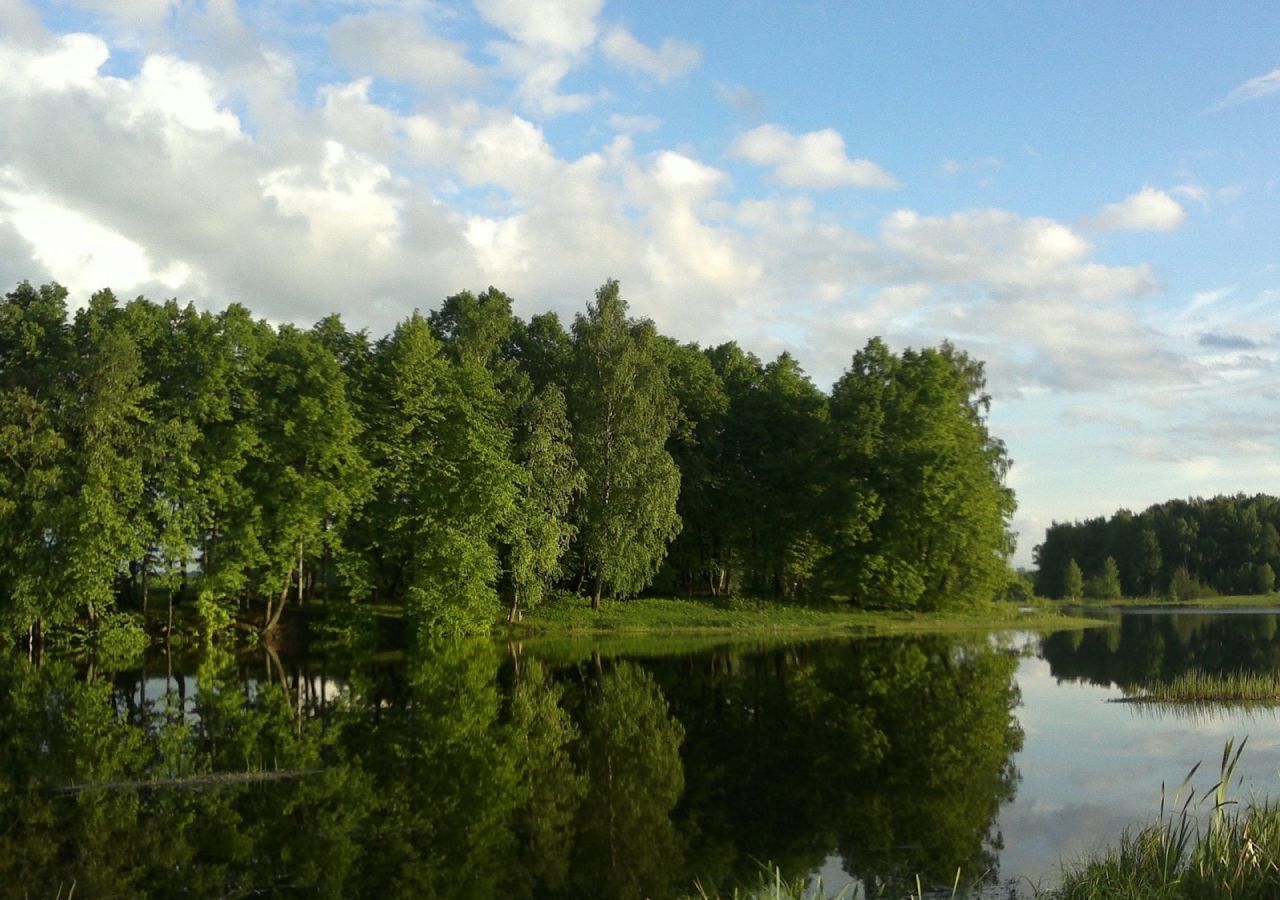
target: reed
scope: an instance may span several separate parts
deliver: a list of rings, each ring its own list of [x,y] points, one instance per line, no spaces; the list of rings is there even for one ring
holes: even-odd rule
[[[1217,783],[1195,803],[1195,792],[1186,789],[1198,766],[1189,773],[1178,793],[1184,797],[1176,813],[1166,815],[1162,798],[1160,822],[1124,836],[1114,849],[1065,869],[1060,887],[1043,896],[1057,900],[1212,900],[1227,897],[1246,900],[1280,897],[1280,807],[1268,800],[1239,804],[1229,798],[1229,790],[1245,741],[1236,746],[1230,741],[1225,745]]]
[[[819,877],[812,882],[805,878],[790,880],[784,878],[779,868],[767,865],[759,876],[759,883],[755,887],[743,889],[735,888],[732,894],[724,895],[717,892],[710,893],[700,884],[695,883],[696,892],[685,900],[851,900],[853,893],[851,889],[845,889],[836,894],[828,896]]]
[[[1136,693],[1126,698],[1129,702],[1148,703],[1209,703],[1280,704],[1280,674],[1243,672],[1211,673],[1200,670],[1191,670],[1166,681],[1154,681],[1141,686]]]

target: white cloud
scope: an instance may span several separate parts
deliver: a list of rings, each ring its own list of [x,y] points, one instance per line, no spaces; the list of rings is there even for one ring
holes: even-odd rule
[[[107,44],[100,38],[90,34],[74,33],[59,37],[50,48],[37,50],[22,45],[0,44],[0,93],[28,96],[48,91],[61,92],[76,90],[92,90],[98,87],[98,71],[110,56]]]
[[[1280,90],[1280,67],[1265,74],[1248,80],[1230,91],[1217,105],[1218,109],[1263,98]]]
[[[1105,205],[1099,214],[1087,220],[1087,224],[1099,230],[1132,230],[1165,232],[1174,230],[1185,220],[1185,209],[1167,192],[1146,185],[1138,192],[1119,202]]]
[[[536,4],[524,0],[476,0],[476,7],[489,23],[505,31],[518,43],[557,54],[572,55],[585,51],[595,42],[599,29],[598,17],[603,5],[603,0],[540,0]]]
[[[176,291],[187,282],[192,273],[190,267],[179,261],[158,267],[147,249],[83,214],[42,196],[23,190],[21,185],[6,178],[7,184],[0,188],[0,225],[8,225],[26,241],[35,260],[69,289],[77,302],[98,289],[111,286],[158,284]]]
[[[481,71],[467,58],[465,46],[430,33],[424,28],[420,17],[408,14],[374,12],[361,16],[346,17],[335,25],[329,35],[330,45],[338,61],[356,75],[372,73],[394,82],[409,84],[424,91],[432,92],[462,84],[475,84],[481,79]]]
[[[617,65],[650,76],[662,84],[683,76],[694,70],[700,62],[700,53],[696,46],[688,42],[665,37],[656,50],[642,43],[623,27],[618,26],[610,29],[601,42],[601,48],[605,56]]]
[[[145,118],[157,118],[164,122],[171,145],[191,133],[208,132],[222,138],[233,139],[241,135],[240,123],[236,115],[222,108],[221,99],[213,82],[200,67],[170,56],[152,56],[147,58],[137,78],[131,83],[123,109],[128,124],[135,125]]]
[[[662,121],[659,117],[651,115],[635,115],[611,114],[608,120],[609,127],[622,134],[634,134],[655,131],[661,127]]]
[[[863,159],[851,159],[847,156],[843,137],[831,128],[795,136],[776,125],[766,123],[738,137],[730,150],[731,154],[762,166],[772,166],[774,179],[785,186],[804,189],[827,189],[844,187],[889,188],[898,186],[897,180],[874,162]]]
[[[1143,267],[1104,267],[1087,261],[1092,246],[1066,225],[1047,218],[1025,219],[1007,211],[991,209],[955,213],[948,216],[923,216],[911,210],[900,210],[886,216],[880,226],[885,246],[902,254],[912,265],[923,268],[929,278],[951,282],[978,282],[1002,289],[1027,290],[1055,289],[1089,299],[1102,299],[1143,294],[1152,288],[1149,271]]]
[[[400,201],[387,190],[392,175],[386,166],[349,151],[337,142],[329,141],[324,144],[323,159],[314,167],[295,165],[268,172],[260,178],[263,196],[271,200],[283,215],[305,222],[309,240],[319,254],[335,254],[362,259],[373,265],[385,263],[395,250],[402,233],[399,211]]]
[[[371,101],[369,95],[372,79],[365,77],[349,84],[328,85],[320,89],[322,118],[330,134],[340,142],[368,153],[387,153],[391,151],[394,138],[402,125],[397,116],[389,110]]]

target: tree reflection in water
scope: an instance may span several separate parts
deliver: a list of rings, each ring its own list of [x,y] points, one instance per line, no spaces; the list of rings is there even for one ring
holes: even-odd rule
[[[699,884],[721,889],[756,880],[761,860],[773,860],[789,878],[804,875],[838,852],[849,871],[874,889],[920,875],[937,882],[995,872],[1000,839],[992,823],[1016,786],[1015,658],[984,643],[931,637],[608,657],[590,649],[510,652],[482,640],[431,647],[399,663],[248,660],[212,654],[183,676],[122,673],[113,680],[65,661],[0,658],[0,822],[0,896],[95,896],[304,894],[330,897],[623,898],[680,896]]]

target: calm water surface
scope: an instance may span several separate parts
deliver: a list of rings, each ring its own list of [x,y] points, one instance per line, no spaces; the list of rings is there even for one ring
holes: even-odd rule
[[[1280,668],[1277,612],[1214,614],[1127,613],[1092,631],[988,638],[918,637],[766,646],[674,642],[495,645],[478,641],[383,657],[333,651],[289,656],[153,657],[144,670],[113,673],[63,659],[0,658],[0,897],[76,896],[589,897],[678,897],[700,884],[725,891],[755,880],[761,861],[774,861],[791,877],[820,872],[827,886],[901,897],[919,874],[934,884],[982,880],[990,897],[1053,884],[1060,861],[1101,847],[1158,812],[1162,782],[1172,791],[1197,760],[1214,772],[1226,739],[1249,737],[1237,796],[1280,791],[1280,722],[1271,710],[1159,709],[1109,702],[1146,679],[1192,669],[1269,671]]]

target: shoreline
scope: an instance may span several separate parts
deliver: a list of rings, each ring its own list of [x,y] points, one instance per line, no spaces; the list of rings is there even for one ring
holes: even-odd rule
[[[658,598],[606,602],[599,611],[592,611],[586,597],[548,603],[526,613],[521,623],[504,624],[495,632],[499,638],[520,639],[540,637],[587,637],[617,635],[654,635],[756,637],[878,636],[883,635],[1018,630],[1067,630],[1101,626],[1107,623],[1090,617],[1066,615],[1055,608],[1037,608],[1024,612],[1012,604],[988,604],[962,610],[935,612],[868,611],[836,607],[807,607],[764,601]]]

